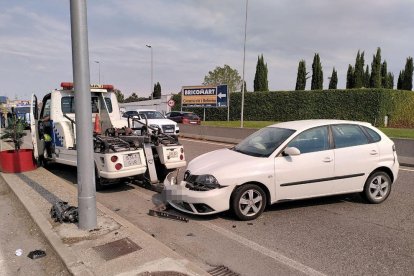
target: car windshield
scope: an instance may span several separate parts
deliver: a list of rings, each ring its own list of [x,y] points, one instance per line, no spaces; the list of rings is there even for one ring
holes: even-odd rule
[[[147,119],[165,119],[165,118],[160,112],[156,111],[140,111],[139,114],[141,114],[145,115]]]
[[[196,114],[192,113],[185,113],[184,112],[183,117],[191,119],[198,119],[198,116]]]
[[[266,127],[254,133],[242,141],[232,149],[235,151],[245,154],[257,157],[267,157],[271,155],[281,144],[295,132],[295,130],[273,127]]]

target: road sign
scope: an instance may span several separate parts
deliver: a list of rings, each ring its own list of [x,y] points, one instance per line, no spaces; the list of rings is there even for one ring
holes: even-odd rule
[[[175,101],[173,99],[169,99],[171,100],[168,100],[167,105],[170,107],[174,107],[175,105]]]
[[[228,94],[227,89],[227,85],[221,85],[217,86],[186,86],[182,87],[182,106],[185,107],[227,107],[227,98]]]

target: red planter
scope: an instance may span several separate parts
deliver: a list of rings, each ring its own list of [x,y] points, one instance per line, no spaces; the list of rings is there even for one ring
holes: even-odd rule
[[[0,168],[2,172],[7,173],[18,173],[33,170],[36,168],[33,158],[33,149],[20,149],[17,153],[13,150],[1,151],[0,154]]]

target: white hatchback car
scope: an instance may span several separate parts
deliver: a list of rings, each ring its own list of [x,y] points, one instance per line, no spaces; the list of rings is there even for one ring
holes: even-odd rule
[[[169,204],[183,212],[201,215],[213,214],[231,209],[239,220],[251,220],[259,217],[267,205],[284,201],[340,194],[359,192],[369,203],[381,203],[390,195],[392,184],[397,179],[399,166],[394,143],[384,134],[369,123],[337,120],[304,120],[279,123],[262,129],[254,133],[232,148],[213,151],[199,156],[190,162],[184,175],[184,180],[179,183],[169,180],[165,181],[166,198]]]

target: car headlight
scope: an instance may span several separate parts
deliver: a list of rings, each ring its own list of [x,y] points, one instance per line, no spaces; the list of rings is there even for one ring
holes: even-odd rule
[[[217,180],[213,175],[208,175],[188,176],[187,174],[187,182],[186,187],[190,189],[190,190],[201,191],[206,191],[219,188],[220,188],[224,187],[220,185]]]
[[[160,126],[156,124],[151,124],[149,125],[151,128],[160,129]]]

